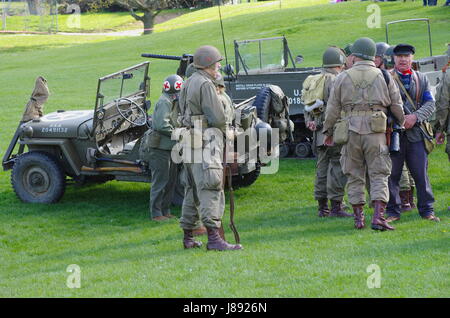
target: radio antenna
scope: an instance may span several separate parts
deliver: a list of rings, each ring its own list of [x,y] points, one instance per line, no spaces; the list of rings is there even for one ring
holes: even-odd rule
[[[224,32],[222,19],[221,10],[221,0],[218,0],[218,4],[219,14],[221,29],[223,43],[225,58],[226,65],[228,65],[227,53],[226,48]]]

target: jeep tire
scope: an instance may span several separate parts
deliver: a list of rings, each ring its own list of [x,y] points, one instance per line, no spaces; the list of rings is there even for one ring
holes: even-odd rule
[[[65,179],[65,174],[55,157],[49,154],[42,152],[32,151],[19,156],[13,167],[11,177],[11,183],[16,194],[22,202],[31,203],[53,203],[58,202],[64,193],[66,184]]]

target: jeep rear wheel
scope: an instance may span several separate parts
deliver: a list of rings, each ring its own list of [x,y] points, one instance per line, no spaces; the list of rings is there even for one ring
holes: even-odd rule
[[[16,194],[22,202],[31,203],[54,203],[60,200],[65,191],[65,175],[60,165],[52,155],[41,152],[29,152],[20,156],[13,166],[11,177],[11,183]]]

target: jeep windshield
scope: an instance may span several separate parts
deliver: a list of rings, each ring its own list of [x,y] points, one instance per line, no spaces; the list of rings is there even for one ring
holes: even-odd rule
[[[286,39],[283,37],[276,37],[272,38],[268,38],[251,40],[234,41],[235,49],[235,64],[237,67],[237,74],[253,74],[261,72],[283,72],[288,63],[289,53]]]
[[[131,137],[135,137],[134,128],[146,125],[147,121],[146,96],[149,85],[148,70],[149,63],[145,62],[103,77],[99,79],[98,84],[94,121],[94,132],[98,147],[102,149],[106,149],[104,153],[116,153],[122,150],[122,147],[118,150],[113,151],[114,144],[124,144],[129,141]]]

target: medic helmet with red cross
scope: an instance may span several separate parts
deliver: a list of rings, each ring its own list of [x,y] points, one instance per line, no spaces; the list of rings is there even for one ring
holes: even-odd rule
[[[183,85],[183,79],[179,76],[175,74],[169,76],[165,79],[163,83],[162,92],[165,93],[172,95],[173,94],[179,94]]]

